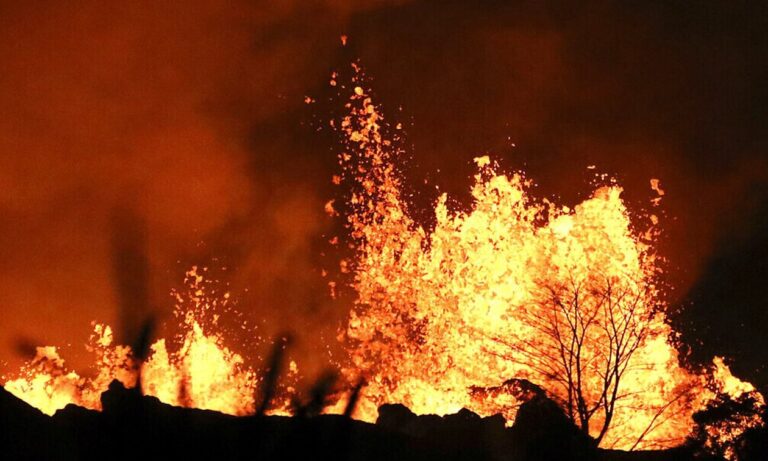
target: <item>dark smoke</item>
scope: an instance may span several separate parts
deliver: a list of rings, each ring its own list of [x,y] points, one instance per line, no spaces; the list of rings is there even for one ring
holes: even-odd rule
[[[615,175],[624,186],[631,207],[640,209],[652,196],[648,179],[659,178],[665,190],[662,253],[668,257],[672,302],[682,301],[717,248],[725,215],[749,194],[748,184],[768,178],[766,112],[768,16],[762,7],[733,2],[654,4],[598,1],[591,4],[445,1],[378,2],[352,7],[353,2],[227,2],[210,0],[169,4],[153,2],[2,2],[0,8],[0,289],[3,295],[0,356],[12,369],[22,358],[13,352],[22,337],[49,344],[72,344],[76,366],[87,364],[79,345],[88,336],[91,319],[116,324],[120,285],[142,282],[115,278],[113,211],[129,203],[143,229],[146,262],[146,301],[161,323],[171,304],[168,293],[191,264],[225,265],[241,308],[267,338],[290,328],[296,333],[295,353],[321,362],[349,305],[331,301],[319,269],[333,265],[323,235],[331,233],[334,223],[322,214],[323,203],[337,193],[327,182],[335,167],[333,137],[325,128],[333,91],[327,84],[330,72],[360,57],[389,121],[404,122],[413,157],[405,172],[414,190],[413,206],[427,207],[436,196],[435,184],[466,207],[473,155],[492,153],[509,169],[525,169],[543,194],[573,204],[590,192],[587,184],[596,171]],[[750,350],[748,364],[765,363],[764,353]],[[745,309],[748,324],[762,321]],[[348,34],[349,45],[340,47],[339,35]],[[698,302],[701,309],[716,309],[707,300]],[[305,105],[304,95],[315,97],[317,104]],[[747,337],[757,333],[734,326]]]
[[[734,209],[725,213],[725,218],[731,218],[719,231],[716,250],[708,259],[704,270],[686,297],[683,312],[677,320],[685,342],[690,345],[692,359],[699,363],[707,361],[707,354],[716,354],[730,359],[734,372],[751,380],[762,387],[763,392],[768,391],[768,371],[765,354],[768,349],[768,294],[765,289],[768,272],[768,182],[754,184],[736,205]]]
[[[19,338],[31,338],[44,344],[73,345],[72,356],[78,368],[88,363],[80,345],[88,338],[91,319],[134,329],[136,322],[118,318],[116,305],[135,303],[161,309],[166,317],[172,303],[168,293],[192,264],[237,266],[233,292],[249,288],[249,297],[242,303],[253,319],[265,317],[271,322],[264,336],[305,314],[306,305],[323,303],[325,291],[312,259],[325,225],[318,187],[326,178],[305,175],[310,163],[321,164],[328,148],[295,147],[285,141],[298,131],[307,139],[312,130],[299,127],[304,93],[325,83],[342,25],[354,10],[334,3],[299,4],[207,1],[161,4],[150,1],[110,3],[87,1],[67,5],[40,0],[0,6],[0,198],[0,290],[4,295],[0,339],[2,359],[14,367],[20,359],[12,350]],[[271,126],[269,138],[255,143],[253,133]],[[281,146],[266,145],[276,139]]]

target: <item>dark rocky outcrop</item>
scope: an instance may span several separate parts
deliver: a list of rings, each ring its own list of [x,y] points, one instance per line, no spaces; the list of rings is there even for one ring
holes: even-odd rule
[[[74,446],[70,438],[56,428],[51,422],[52,419],[0,387],[0,459],[75,459],[74,452]]]
[[[455,457],[452,459],[517,459],[512,442],[505,427],[505,420],[499,415],[483,418],[468,410],[464,409],[455,414],[442,417],[435,415],[427,415],[417,416],[406,407],[399,404],[385,404],[380,407],[376,426],[385,430],[403,433],[419,441],[433,452]]]
[[[595,459],[597,451],[595,441],[575,426],[558,405],[542,393],[532,397],[520,406],[515,421],[510,432],[525,459],[536,459],[542,461],[558,461],[564,459],[570,459],[576,461]]]
[[[598,450],[590,439],[578,431],[550,401],[533,398],[520,408],[517,420],[512,428],[506,428],[501,416],[481,417],[467,410],[442,417],[433,415],[417,416],[402,405],[383,405],[375,425],[335,415],[323,415],[305,418],[270,416],[235,417],[212,411],[172,407],[153,397],[143,396],[115,381],[102,396],[103,411],[98,412],[71,405],[48,417],[0,388],[0,460],[29,459],[97,460],[112,459],[139,460],[158,459],[273,460],[271,459],[397,461],[462,460],[516,461],[577,460],[693,460],[691,452],[685,449],[632,453]]]

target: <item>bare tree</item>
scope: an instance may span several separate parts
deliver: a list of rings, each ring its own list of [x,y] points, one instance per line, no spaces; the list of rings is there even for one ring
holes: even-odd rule
[[[492,338],[507,348],[506,357],[523,363],[530,371],[529,379],[544,384],[549,394],[561,407],[569,418],[584,432],[593,436],[599,445],[611,424],[617,401],[622,398],[621,383],[633,355],[648,336],[657,307],[648,303],[648,286],[645,282],[611,276],[594,276],[578,279],[570,274],[565,282],[542,281],[537,284],[537,302],[518,307],[529,330],[512,338]],[[597,427],[589,426],[597,420]]]

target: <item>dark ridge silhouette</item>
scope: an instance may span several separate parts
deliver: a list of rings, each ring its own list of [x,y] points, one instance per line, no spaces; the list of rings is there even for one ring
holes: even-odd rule
[[[670,450],[625,452],[597,449],[559,410],[541,397],[535,397],[521,406],[518,418],[512,428],[506,428],[502,416],[481,417],[467,410],[442,417],[434,415],[418,416],[402,405],[382,405],[376,425],[354,420],[342,415],[321,415],[298,417],[264,416],[235,417],[213,411],[176,407],[161,403],[156,397],[143,396],[115,380],[101,396],[103,411],[99,412],[69,405],[50,418],[0,388],[0,460],[29,459],[99,460],[108,459],[192,459],[241,460],[303,459],[428,461],[437,460],[582,461],[661,461],[714,460],[718,458],[695,455],[696,447],[686,446]],[[741,460],[765,459],[766,431],[762,429],[750,432],[741,453],[748,455]]]
[[[518,442],[518,446],[524,453],[523,459],[535,458],[544,461],[555,461],[569,456],[574,460],[583,460],[596,459],[596,441],[587,435],[574,424],[557,404],[542,393],[535,393],[524,403],[519,407],[512,430],[513,436]]]
[[[61,459],[66,460],[75,459],[75,439],[52,423],[52,419],[0,387],[0,459],[6,460],[23,459]]]

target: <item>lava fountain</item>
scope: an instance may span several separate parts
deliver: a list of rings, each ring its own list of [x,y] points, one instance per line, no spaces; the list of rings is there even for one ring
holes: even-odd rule
[[[503,414],[510,424],[521,401],[512,393],[510,378],[523,379],[541,386],[578,426],[606,447],[626,449],[670,447],[682,443],[693,427],[692,415],[733,379],[743,385],[734,395],[755,390],[732,376],[721,360],[714,363],[716,380],[683,369],[671,340],[673,335],[658,284],[659,258],[654,252],[658,218],[650,214],[646,229],[634,230],[618,184],[612,183],[596,189],[592,196],[572,209],[531,197],[530,182],[522,173],[504,174],[486,157],[475,158],[478,170],[472,188],[473,207],[467,212],[451,211],[444,193],[434,207],[435,227],[430,233],[410,217],[397,167],[401,153],[387,134],[388,127],[364,85],[360,70],[356,65],[345,116],[334,124],[343,136],[345,151],[338,157],[344,174],[334,182],[347,181],[353,189],[347,221],[356,251],[354,258],[341,267],[352,272],[357,301],[344,334],[351,360],[344,372],[352,379],[364,379],[368,383],[358,414],[367,420],[375,418],[377,407],[384,403],[403,403],[417,413],[447,414],[466,408],[482,415]],[[651,204],[656,207],[664,192],[655,178],[650,182],[657,195]]]
[[[344,150],[339,156],[341,170],[332,182],[349,186],[351,193],[342,208],[326,203],[326,212],[343,216],[350,236],[332,239],[351,243],[355,256],[341,262],[342,272],[349,273],[357,299],[339,336],[349,355],[339,368],[348,383],[365,382],[354,417],[373,422],[380,404],[401,402],[417,413],[448,414],[465,407],[481,415],[502,414],[510,425],[525,397],[518,390],[522,382],[534,387],[556,402],[573,422],[605,447],[626,449],[671,447],[682,443],[694,426],[692,416],[720,395],[756,394],[759,405],[764,401],[752,386],[734,377],[720,358],[708,370],[694,372],[681,367],[658,281],[661,268],[653,246],[659,218],[650,214],[643,229],[633,226],[619,185],[609,181],[572,209],[531,195],[531,181],[522,173],[506,174],[487,157],[477,157],[470,210],[452,211],[444,194],[434,204],[435,227],[429,231],[411,219],[398,169],[402,153],[396,146],[398,126],[389,126],[374,103],[357,64],[350,85],[331,82],[344,96],[346,115],[330,123],[342,135]],[[252,414],[261,375],[245,363],[244,357],[228,348],[216,321],[229,299],[228,292],[212,290],[197,267],[186,273],[186,292],[176,294],[176,313],[183,330],[172,351],[163,338],[153,344],[141,371],[143,392],[175,405],[211,409],[237,415]],[[37,348],[37,356],[3,384],[6,389],[50,415],[69,403],[99,410],[99,396],[113,378],[135,387],[137,367],[129,347],[114,345],[110,327],[96,324],[88,347],[96,355],[95,376],[87,379],[68,369],[54,347]],[[272,412],[291,412],[297,366],[292,362],[280,396],[272,402]],[[755,418],[713,428],[712,443],[725,443],[759,422]],[[651,180],[655,207],[664,193],[657,180]],[[345,406],[343,399],[327,411]]]
[[[207,269],[195,266],[186,273],[184,290],[172,292],[176,302],[174,313],[180,324],[180,333],[171,341],[177,346],[171,349],[166,339],[160,339],[151,345],[149,358],[141,365],[142,391],[172,405],[214,410],[234,415],[252,414],[259,384],[262,377],[246,364],[243,357],[226,346],[224,334],[218,323],[220,313],[229,310],[230,293],[219,289],[216,282],[203,276]],[[21,369],[15,378],[5,382],[4,388],[47,414],[51,414],[70,403],[97,410],[101,409],[100,396],[112,380],[118,380],[128,387],[135,387],[137,379],[137,364],[130,347],[113,344],[113,333],[109,326],[94,323],[94,331],[86,348],[95,355],[95,376],[91,378],[82,377],[68,368],[55,347],[37,347],[37,355]],[[283,389],[290,394],[297,371],[295,363],[291,362],[287,375],[283,377]],[[290,402],[277,397],[272,402],[272,413],[286,413]]]

